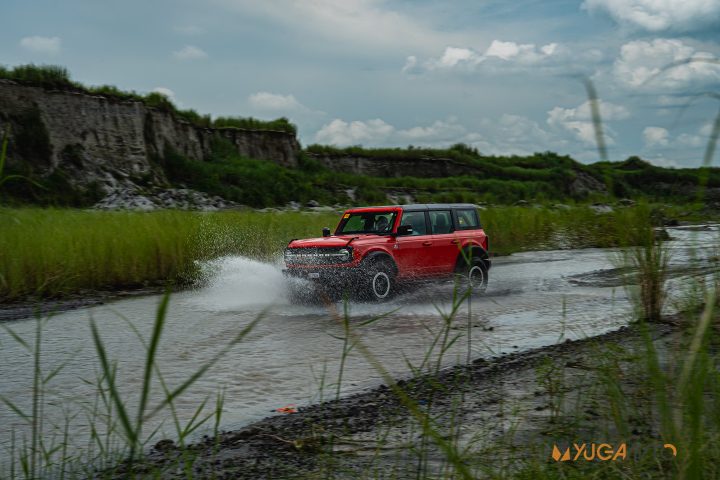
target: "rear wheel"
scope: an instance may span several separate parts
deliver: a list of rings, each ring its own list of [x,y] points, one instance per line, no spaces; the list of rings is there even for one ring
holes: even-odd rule
[[[394,292],[395,286],[395,274],[393,266],[389,260],[379,259],[370,262],[365,272],[365,279],[362,293],[365,298],[376,301],[384,301],[391,297]]]
[[[458,274],[460,286],[464,288],[470,288],[473,293],[483,293],[486,291],[489,278],[487,266],[481,258],[476,256],[471,258],[469,263],[462,261],[462,263],[458,269]]]

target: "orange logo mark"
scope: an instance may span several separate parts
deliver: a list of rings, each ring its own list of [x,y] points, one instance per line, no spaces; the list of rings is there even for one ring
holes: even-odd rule
[[[672,452],[673,456],[677,456],[677,448],[672,444],[667,443],[669,444],[663,444],[663,448],[668,449],[670,449]]]
[[[281,413],[288,414],[297,413],[297,409],[295,405],[296,404],[290,404],[283,407],[278,408],[275,410],[279,413]]]
[[[619,459],[625,460],[627,453],[627,447],[625,443],[621,443],[616,450],[612,445],[605,443],[597,444],[593,443],[589,444],[584,443],[580,444],[573,443],[574,446],[566,448],[563,452],[557,445],[553,445],[551,457],[557,462],[576,461],[583,459],[586,461],[592,461],[596,459],[603,461],[615,461]]]

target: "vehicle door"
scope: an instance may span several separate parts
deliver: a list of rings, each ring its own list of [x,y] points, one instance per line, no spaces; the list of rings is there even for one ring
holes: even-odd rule
[[[440,275],[451,274],[454,270],[459,252],[459,241],[455,234],[455,230],[452,213],[450,209],[446,210],[429,210],[429,217],[433,242],[432,249],[431,272],[434,275]]]
[[[405,278],[420,277],[427,276],[429,264],[428,259],[433,242],[428,230],[427,211],[405,211],[402,215],[399,225],[411,225],[413,232],[409,235],[398,235],[395,239],[395,244],[393,248],[394,256],[401,276]]]

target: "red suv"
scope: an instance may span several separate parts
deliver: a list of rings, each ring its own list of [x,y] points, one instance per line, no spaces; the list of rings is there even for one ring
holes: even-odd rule
[[[323,229],[323,238],[291,240],[284,252],[286,266],[285,275],[311,280],[332,291],[339,292],[346,291],[356,297],[382,300],[391,296],[399,284],[420,280],[446,278],[460,274],[468,280],[474,291],[485,291],[491,264],[488,253],[489,241],[480,223],[476,207],[470,204],[416,204],[410,205],[353,208],[344,212],[333,235],[328,228]]]

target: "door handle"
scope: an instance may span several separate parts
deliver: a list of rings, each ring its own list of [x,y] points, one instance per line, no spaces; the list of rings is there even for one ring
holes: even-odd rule
[[[421,244],[424,246],[431,246],[432,244],[432,242],[430,241],[426,241]]]

